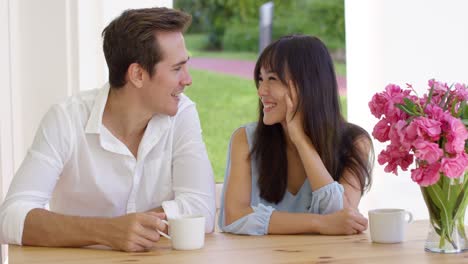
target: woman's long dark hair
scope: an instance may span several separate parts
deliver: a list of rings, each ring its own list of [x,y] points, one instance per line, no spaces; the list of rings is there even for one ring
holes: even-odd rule
[[[303,112],[304,130],[311,141],[328,171],[336,182],[340,179],[345,169],[348,170],[358,178],[360,183],[361,195],[370,185],[373,160],[373,149],[369,160],[366,153],[360,153],[356,145],[356,140],[365,137],[371,142],[369,135],[364,129],[345,121],[341,114],[339,100],[337,83],[332,60],[326,47],[318,38],[304,35],[294,35],[283,37],[266,47],[260,56],[255,66],[254,75],[255,82],[258,90],[260,72],[260,68],[276,73],[283,84],[287,85],[289,79],[298,90],[298,109]],[[254,137],[254,145],[250,154],[257,162],[259,174],[258,184],[261,198],[269,202],[277,203],[282,200],[287,188],[287,168],[286,138],[281,124],[267,125],[263,123],[263,113],[261,100],[259,103],[259,116],[257,128]]]

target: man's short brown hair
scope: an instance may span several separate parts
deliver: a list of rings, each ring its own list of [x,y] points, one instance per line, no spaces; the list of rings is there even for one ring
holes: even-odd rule
[[[173,9],[165,8],[145,8],[143,9],[132,9],[124,11],[121,15],[113,20],[102,32],[103,42],[103,49],[105,57],[109,70],[109,82],[111,87],[116,88],[123,87],[126,83],[125,77],[129,65],[133,63],[139,63],[152,77],[154,73],[154,67],[162,58],[162,53],[154,33],[158,31],[177,32],[184,32],[191,23],[191,15],[184,12]]]

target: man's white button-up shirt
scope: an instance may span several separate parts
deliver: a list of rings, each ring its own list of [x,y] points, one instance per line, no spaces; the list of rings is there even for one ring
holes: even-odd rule
[[[24,224],[27,213],[34,208],[44,208],[48,203],[51,211],[67,215],[102,217],[115,217],[129,213],[146,211],[162,206],[168,218],[184,214],[204,215],[206,219],[206,231],[211,232],[214,226],[215,208],[214,180],[212,170],[202,138],[199,118],[194,104],[186,95],[181,95],[178,112],[175,116],[155,115],[149,122],[138,149],[137,159],[101,122],[110,87],[106,85],[101,89],[85,92],[69,98],[64,102],[53,106],[44,117],[37,132],[33,143],[15,176],[0,211],[0,243],[21,244]]]

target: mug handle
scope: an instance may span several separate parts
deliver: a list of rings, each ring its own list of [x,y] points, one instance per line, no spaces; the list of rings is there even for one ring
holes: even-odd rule
[[[408,220],[405,221],[409,224],[413,222],[413,216],[411,212],[407,211],[405,211],[405,214],[408,216]]]
[[[171,239],[171,237],[167,234],[159,230],[156,231],[161,235],[166,238]],[[169,226],[169,222],[165,220],[160,220],[167,225],[168,226]]]

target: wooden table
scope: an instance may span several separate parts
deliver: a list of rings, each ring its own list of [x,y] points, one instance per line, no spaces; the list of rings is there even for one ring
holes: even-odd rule
[[[367,232],[363,234],[351,236],[287,235],[276,235],[256,237],[252,236],[240,236],[221,233],[207,234],[204,249],[192,251],[180,251],[172,250],[169,240],[163,239],[158,242],[154,250],[142,253],[130,253],[101,249],[77,248],[48,248],[9,246],[9,262],[13,264],[18,263],[65,263],[69,264],[76,263],[179,263],[208,263],[212,264],[231,263],[371,263],[468,263],[468,251],[458,254],[441,254],[424,252],[424,244],[428,228],[428,221],[416,221],[409,226],[405,242],[397,244],[380,244],[372,243]]]

